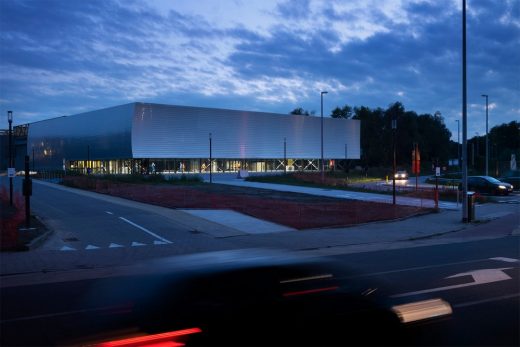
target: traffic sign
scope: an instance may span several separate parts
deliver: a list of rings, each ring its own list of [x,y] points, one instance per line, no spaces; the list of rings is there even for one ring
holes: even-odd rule
[[[9,178],[14,178],[16,176],[16,172],[15,168],[9,168],[8,167],[7,172]]]

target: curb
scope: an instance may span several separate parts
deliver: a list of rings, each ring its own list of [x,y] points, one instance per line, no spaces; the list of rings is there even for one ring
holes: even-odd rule
[[[53,233],[53,230],[49,230],[48,226],[43,222],[39,216],[34,215],[33,217],[39,221],[43,226],[46,231],[41,235],[34,239],[24,246],[29,250],[33,250],[37,248],[43,244],[48,237]]]

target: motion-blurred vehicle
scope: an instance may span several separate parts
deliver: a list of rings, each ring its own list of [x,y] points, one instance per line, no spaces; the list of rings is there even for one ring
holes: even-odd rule
[[[468,176],[468,191],[472,191],[485,194],[496,195],[507,195],[513,191],[513,186],[508,183],[500,181],[490,176]],[[462,190],[462,185],[459,183],[459,190]]]
[[[400,170],[395,173],[395,179],[398,180],[407,180],[409,177],[408,172],[404,170]]]
[[[498,179],[502,182],[508,183],[512,185],[513,185],[513,190],[520,190],[520,170],[511,170]]]
[[[356,274],[331,259],[301,256],[268,250],[243,250],[212,252],[155,260],[114,273],[110,278],[97,279],[88,285],[88,293],[79,298],[87,309],[80,311],[81,319],[66,319],[77,332],[62,329],[53,341],[39,340],[45,345],[134,346],[206,346],[210,345],[235,346],[376,345],[402,345],[404,340],[403,327],[407,323],[451,314],[450,305],[440,300],[429,300],[412,303],[391,303],[378,286],[368,282],[364,276],[352,277]],[[24,332],[11,331],[19,342],[23,343]],[[31,329],[24,322],[19,329]],[[45,321],[52,328],[52,321]]]

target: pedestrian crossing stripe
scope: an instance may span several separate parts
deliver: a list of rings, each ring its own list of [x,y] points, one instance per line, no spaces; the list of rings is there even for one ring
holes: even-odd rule
[[[109,246],[109,248],[117,248],[124,247],[124,246],[119,244],[113,243],[112,242]]]
[[[133,241],[129,247],[151,246],[152,245],[164,245],[172,243],[170,241],[170,243],[158,240],[154,240],[153,244],[147,244]],[[76,251],[79,249],[65,245],[58,250],[61,251]],[[89,244],[83,249],[86,250],[94,250],[101,249],[104,247],[101,247]],[[108,247],[109,248],[122,248],[127,247],[123,245],[115,243],[110,243]]]

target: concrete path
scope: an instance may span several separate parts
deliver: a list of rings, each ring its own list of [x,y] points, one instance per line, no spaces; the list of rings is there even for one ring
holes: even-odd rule
[[[349,191],[299,186],[254,182],[246,181],[242,179],[228,179],[218,180],[218,176],[214,182],[216,183],[237,186],[281,191],[307,194],[321,196],[336,198],[388,203],[392,203],[393,199],[392,195]],[[400,205],[433,208],[435,202],[431,199],[425,199],[397,196],[396,199],[396,203]],[[462,207],[456,203],[440,201],[439,204],[439,209],[458,210]]]

